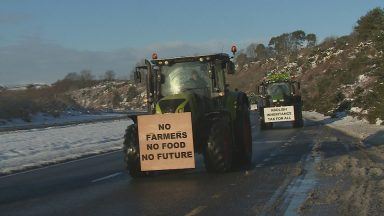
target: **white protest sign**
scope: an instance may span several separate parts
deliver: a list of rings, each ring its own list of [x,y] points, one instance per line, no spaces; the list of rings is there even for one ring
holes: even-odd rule
[[[294,106],[282,106],[280,107],[272,107],[264,108],[264,118],[265,122],[278,122],[289,121],[293,121],[295,120],[294,111]]]

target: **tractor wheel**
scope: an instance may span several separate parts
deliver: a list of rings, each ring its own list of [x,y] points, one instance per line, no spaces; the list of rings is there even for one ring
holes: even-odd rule
[[[295,108],[295,116],[297,116],[294,122],[293,123],[293,127],[295,128],[299,128],[303,127],[304,124],[302,116],[302,110],[301,105],[296,105]]]
[[[302,128],[304,124],[303,121],[302,117],[301,119],[298,119],[294,121],[293,126],[295,128]]]
[[[124,148],[123,146],[124,157],[126,168],[129,172],[129,174],[133,177],[139,177],[146,176],[148,172],[143,172],[141,171],[140,160],[139,145],[138,140],[137,124],[132,124],[127,127],[124,138]]]
[[[266,130],[267,129],[267,125],[264,121],[260,119],[260,130]]]
[[[238,146],[238,151],[235,157],[235,163],[239,165],[244,165],[248,166],[251,164],[252,158],[252,136],[250,119],[250,115],[248,107],[245,103],[243,103],[238,113],[237,114],[237,118],[235,132],[236,143]]]
[[[210,132],[207,145],[204,152],[204,158],[205,164],[207,171],[212,172],[225,172],[230,170],[232,165],[233,150],[230,123],[226,119],[222,118],[223,119],[216,119],[211,126]]]
[[[263,130],[272,129],[273,127],[273,123],[266,123],[262,120],[260,120],[260,129]]]

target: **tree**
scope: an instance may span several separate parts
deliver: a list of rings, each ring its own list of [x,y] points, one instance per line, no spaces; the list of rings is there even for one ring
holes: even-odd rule
[[[64,78],[64,80],[77,81],[81,79],[80,75],[76,72],[70,72],[72,73],[68,73]]]
[[[310,47],[314,47],[316,44],[317,38],[315,34],[311,33],[307,35],[306,38],[307,42],[307,46],[308,48]]]
[[[256,59],[254,58],[258,57],[256,55],[256,48],[258,44],[254,43],[250,43],[252,44],[248,45],[245,52],[248,58]]]
[[[248,59],[246,54],[244,53],[240,53],[236,56],[235,60],[236,64],[237,64],[239,69],[242,69],[245,64],[248,63]]]
[[[296,30],[298,31],[291,32],[289,37],[290,47],[290,51],[296,51],[302,48],[303,44],[304,43],[306,39],[306,35],[304,31],[300,30]]]
[[[370,11],[364,16],[360,18],[357,22],[357,26],[354,29],[360,39],[364,40],[377,38],[380,34],[383,34],[384,30],[384,10],[379,7],[377,7]]]
[[[105,80],[111,81],[115,79],[115,72],[113,70],[109,70],[105,72],[104,79]]]
[[[93,77],[91,70],[82,70],[80,73],[80,77],[82,81],[92,81],[94,79],[94,75]]]
[[[251,44],[247,46],[245,53],[247,57],[247,58],[252,59],[259,60],[267,58],[268,54],[268,50],[266,48],[264,44],[252,43]]]
[[[315,46],[316,42],[316,35],[312,33],[307,35],[306,34],[303,30],[298,30],[290,33],[285,33],[278,36],[274,37],[271,38],[268,45],[269,49],[273,51],[277,56],[278,57],[283,57],[289,55],[297,54],[297,51],[303,48],[304,44],[306,43],[308,47]]]
[[[261,60],[262,59],[266,59],[268,56],[268,51],[264,44],[258,44],[255,49],[255,54],[256,52],[257,59]]]
[[[281,56],[289,53],[290,49],[290,34],[286,33],[276,37],[272,37],[269,42],[268,46],[269,46],[274,50],[277,55]]]

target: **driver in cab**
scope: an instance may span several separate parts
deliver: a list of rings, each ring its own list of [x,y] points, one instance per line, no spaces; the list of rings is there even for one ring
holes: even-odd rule
[[[191,76],[190,81],[194,83],[194,85],[198,88],[203,88],[207,87],[207,83],[203,78],[199,76],[198,72],[195,70],[193,70],[191,74]]]

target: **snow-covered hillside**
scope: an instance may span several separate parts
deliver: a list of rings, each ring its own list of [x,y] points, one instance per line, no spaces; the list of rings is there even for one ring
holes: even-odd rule
[[[123,118],[127,116],[127,114],[119,113],[85,113],[74,111],[69,111],[63,113],[58,117],[54,117],[50,115],[43,113],[37,113],[31,117],[31,121],[27,122],[19,118],[12,119],[8,120],[4,120],[0,119],[0,131],[6,131],[20,129],[26,129],[48,127],[57,126],[61,126],[80,123],[100,121],[116,119]]]
[[[79,105],[84,108],[98,110],[116,110],[120,111],[135,110],[141,110],[145,109],[146,105],[145,100],[146,96],[145,89],[143,85],[138,85],[130,81],[106,81],[93,86],[73,91],[68,93],[73,100]]]
[[[288,72],[297,80],[301,82],[304,109],[315,111],[332,116],[340,112],[346,112],[352,115],[365,119],[374,124],[379,124],[383,122],[384,116],[383,108],[384,100],[384,52],[379,50],[376,43],[372,41],[356,42],[352,36],[348,36],[336,39],[332,39],[312,48],[304,48],[299,50],[298,54],[283,59],[271,58],[255,61],[251,61],[238,70],[238,74],[233,77],[229,77],[230,84],[234,87],[250,93],[255,94],[257,87],[267,73],[275,73]]]

